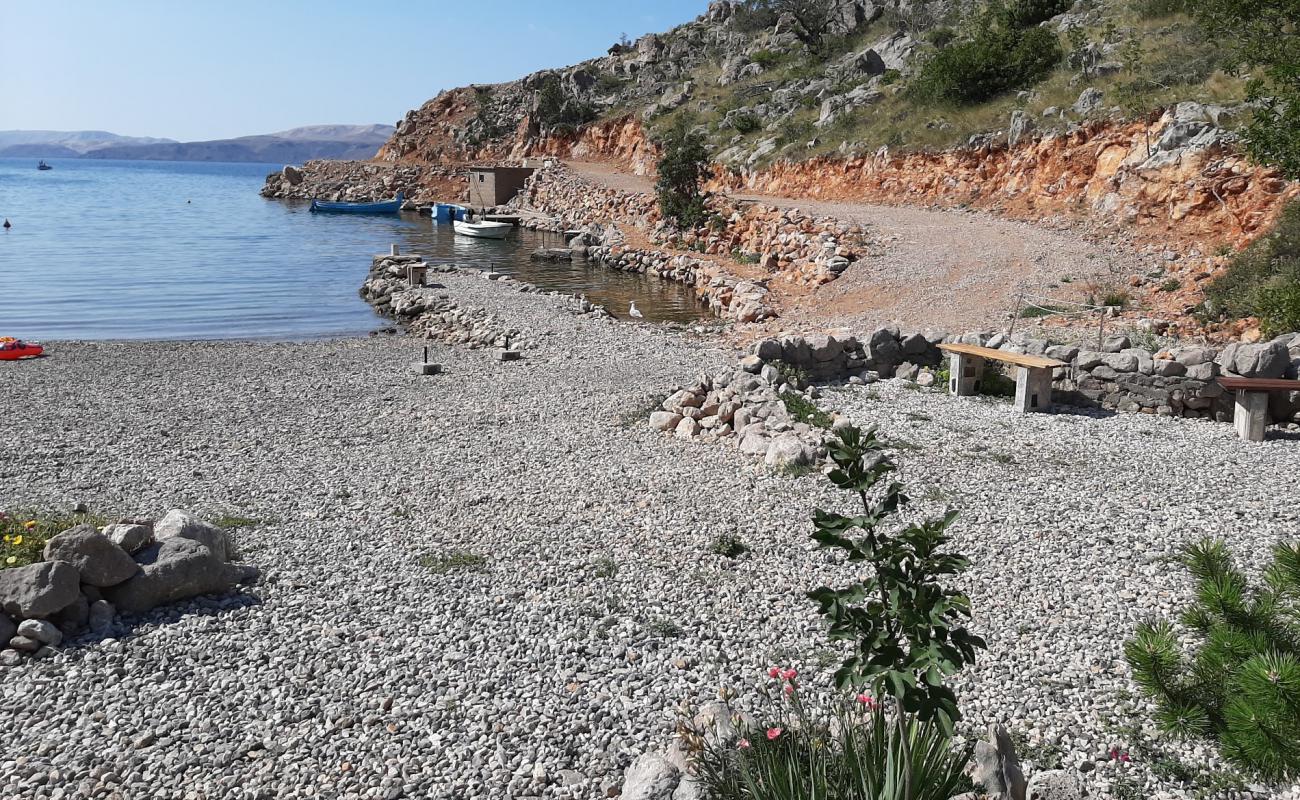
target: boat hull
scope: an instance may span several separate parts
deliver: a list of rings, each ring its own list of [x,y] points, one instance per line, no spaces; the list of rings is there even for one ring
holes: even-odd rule
[[[485,222],[481,223],[470,223],[457,221],[453,223],[456,234],[474,238],[497,239],[502,239],[507,236],[512,226],[502,223]]]
[[[403,196],[400,192],[394,200],[368,203],[334,202],[312,200],[310,211],[316,213],[388,214],[394,214],[399,213],[403,202]]]

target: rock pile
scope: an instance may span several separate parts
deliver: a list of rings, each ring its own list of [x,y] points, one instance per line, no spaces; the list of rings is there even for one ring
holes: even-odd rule
[[[756,359],[746,359],[740,369],[700,376],[696,382],[686,387],[674,387],[659,409],[651,413],[648,423],[655,429],[672,433],[680,438],[710,441],[734,439],[742,453],[762,457],[767,467],[786,468],[809,465],[825,457],[824,430],[792,416],[783,397],[799,392],[800,379],[771,365],[763,365]],[[810,404],[817,394],[815,389],[804,397]]]
[[[366,202],[390,199],[400,191],[414,205],[425,205],[465,196],[468,183],[468,172],[462,168],[433,165],[398,165],[351,161],[312,160],[301,167],[289,166],[268,175],[260,194],[266,198],[303,200],[318,199],[332,201]]]
[[[413,268],[420,274],[455,274],[476,276],[514,286],[521,292],[540,294],[547,293],[531,283],[519,282],[503,274],[443,264],[428,264],[418,255],[376,255],[373,260],[369,275],[359,291],[361,297],[381,314],[394,319],[414,335],[455,345],[465,345],[472,348],[491,347],[513,350],[537,346],[534,333],[511,326],[497,315],[484,308],[463,306],[441,287],[434,285],[412,285],[408,276]],[[582,298],[572,297],[575,313],[607,318],[611,316],[607,310]],[[554,296],[565,296],[557,292],[549,292]]]
[[[125,520],[98,530],[91,524],[80,524],[49,539],[43,552],[43,560],[29,565],[0,570],[0,666],[14,666],[27,657],[48,658],[64,640],[88,632],[99,635],[109,631],[118,613],[137,614],[200,595],[229,593],[236,585],[253,581],[259,573],[255,567],[230,563],[231,546],[223,530],[183,511],[172,510],[159,520]]]

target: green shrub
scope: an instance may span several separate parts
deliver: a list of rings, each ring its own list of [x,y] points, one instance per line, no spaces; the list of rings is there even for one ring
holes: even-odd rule
[[[1206,310],[1213,316],[1225,316],[1231,318],[1257,317],[1266,337],[1300,330],[1300,202],[1293,201],[1286,207],[1274,228],[1237,254],[1226,272],[1206,286]]]
[[[796,391],[787,391],[781,394],[781,399],[787,411],[794,420],[825,429],[829,429],[833,422],[830,414],[821,409],[804,395]]]
[[[1171,293],[1179,290],[1182,286],[1181,280],[1174,278],[1169,278],[1160,285],[1160,290],[1167,293]]]
[[[1189,6],[1189,0],[1135,0],[1134,9],[1142,19],[1157,19],[1167,17],[1186,12]]]
[[[783,679],[784,671],[773,669],[775,685],[764,690],[769,708],[753,723],[736,714],[729,721],[736,734],[721,740],[710,730],[685,724],[680,731],[695,774],[712,800],[945,800],[970,787],[962,772],[971,755],[970,748],[956,748],[936,725],[922,723],[905,714],[902,718],[891,716],[874,699],[864,695],[858,700],[839,699],[830,702],[804,697],[795,678]]]
[[[551,74],[543,79],[537,91],[535,100],[536,118],[541,124],[559,130],[572,129],[594,119],[597,115],[593,108],[575,97],[566,96],[559,75]]]
[[[17,511],[9,512],[0,511],[0,569],[25,566],[43,560],[43,549],[50,538],[79,524],[88,523],[100,527],[108,522],[103,517],[86,513],[59,513],[49,514]]]
[[[1014,0],[1000,9],[1000,16],[1004,24],[1011,28],[1028,28],[1036,25],[1068,10],[1073,4],[1073,0]]]
[[[853,494],[863,506],[857,517],[818,510],[814,514],[814,538],[820,548],[844,551],[850,564],[870,564],[870,573],[842,588],[822,587],[808,594],[828,621],[831,640],[852,642],[852,653],[834,674],[838,687],[859,690],[868,686],[877,697],[892,697],[898,707],[950,735],[961,716],[954,693],[945,680],[974,660],[976,650],[987,646],[981,638],[969,632],[962,621],[970,616],[970,601],[962,592],[944,586],[940,580],[964,572],[970,563],[963,555],[940,551],[950,541],[946,532],[956,517],[955,511],[936,519],[913,521],[892,532],[885,527],[909,502],[901,484],[887,480],[897,468],[873,429],[864,432],[850,425],[827,444],[835,468],[827,476],[836,487]]]
[[[712,553],[729,558],[736,558],[748,551],[748,547],[737,534],[721,534],[714,539],[709,548]]]
[[[743,113],[745,114],[737,114],[731,117],[731,125],[739,134],[746,135],[758,130],[762,127],[759,119],[753,114]]]
[[[1142,623],[1124,648],[1136,682],[1157,704],[1156,721],[1165,732],[1183,738],[1211,738],[1217,740],[1224,756],[1231,762],[1275,781],[1300,776],[1300,544],[1276,544],[1262,586],[1253,587],[1233,564],[1221,540],[1205,540],[1184,550],[1183,563],[1198,581],[1196,602],[1182,614],[1182,621],[1200,640],[1189,655],[1183,652],[1179,634],[1166,620]]]
[[[972,39],[954,43],[933,53],[922,65],[912,84],[912,89],[920,99],[937,104],[958,106],[979,103],[1013,89],[1029,87],[1047,77],[1063,56],[1057,35],[1045,28],[1014,29],[998,24],[985,25]]]
[[[759,64],[764,70],[768,70],[780,64],[788,58],[785,54],[780,52],[765,49],[754,52],[750,56],[750,60],[755,63]]]
[[[661,215],[683,228],[693,228],[706,218],[706,209],[700,187],[702,181],[707,174],[709,159],[702,139],[679,123],[665,134],[661,141],[662,155],[657,165],[658,175],[656,190]]]

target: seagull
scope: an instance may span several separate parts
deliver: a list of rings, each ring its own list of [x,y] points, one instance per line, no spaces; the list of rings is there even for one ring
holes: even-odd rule
[[[635,302],[631,302],[629,310],[629,316],[640,319],[640,318],[644,318],[642,312],[636,307]]]
[[[10,222],[7,218],[4,220],[3,227],[4,229],[8,229],[12,227],[12,226]]]

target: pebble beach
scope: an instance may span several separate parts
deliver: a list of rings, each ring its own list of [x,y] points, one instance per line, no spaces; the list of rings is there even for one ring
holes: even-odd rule
[[[46,359],[5,365],[0,385],[7,432],[0,439],[0,507],[37,509],[85,505],[108,516],[150,515],[171,508],[248,520],[233,536],[242,559],[260,566],[263,579],[235,595],[186,603],[118,622],[109,636],[83,639],[50,658],[0,670],[0,798],[595,798],[613,796],[637,755],[667,748],[682,709],[702,706],[730,686],[745,706],[769,665],[797,666],[806,684],[828,686],[837,658],[804,591],[851,578],[853,571],[810,543],[812,509],[850,507],[817,472],[773,472],[727,443],[684,441],[651,429],[646,416],[673,387],[734,365],[738,353],[717,335],[577,314],[569,298],[520,292],[510,285],[452,273],[439,278],[460,302],[489,308],[535,343],[520,361],[498,363],[490,350],[429,344],[443,375],[416,374],[423,342],[394,336],[305,342],[51,343]],[[1300,531],[1300,436],[1282,433],[1258,444],[1238,440],[1232,426],[1193,419],[1077,411],[1016,416],[1004,401],[957,397],[892,380],[824,389],[820,404],[888,437],[920,514],[959,508],[953,546],[974,564],[962,580],[989,648],[958,683],[969,735],[1000,721],[1023,736],[1029,754],[1081,772],[1096,798],[1131,784],[1152,799],[1197,796],[1147,757],[1118,762],[1111,751],[1138,752],[1155,735],[1122,656],[1123,641],[1142,618],[1174,615],[1190,596],[1191,580],[1172,559],[1180,547],[1207,535],[1225,538],[1240,561],[1258,569],[1272,544]],[[1218,758],[1207,746],[1163,744],[1168,756],[1214,769]],[[734,559],[712,552],[721,535],[739,536],[748,550]],[[1276,797],[1288,787],[1238,787],[1231,796]]]

